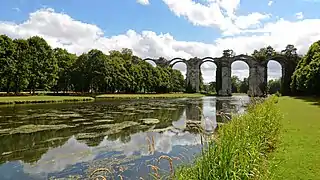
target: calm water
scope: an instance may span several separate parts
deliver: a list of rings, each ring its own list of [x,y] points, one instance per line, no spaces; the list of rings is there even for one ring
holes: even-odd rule
[[[125,100],[72,104],[51,104],[8,107],[0,107],[0,180],[23,179],[60,179],[70,178],[89,179],[91,173],[93,178],[99,175],[110,176],[120,179],[119,174],[125,179],[140,179],[138,178],[150,179],[151,165],[159,166],[162,174],[168,174],[169,164],[167,160],[157,160],[162,155],[166,155],[172,158],[174,166],[183,163],[191,162],[201,149],[201,140],[198,126],[212,133],[222,119],[216,116],[216,111],[233,112],[244,112],[245,104],[249,103],[249,98],[245,96],[234,96],[236,97],[218,98],[214,97],[150,100]],[[92,173],[98,168],[104,168],[104,171]]]

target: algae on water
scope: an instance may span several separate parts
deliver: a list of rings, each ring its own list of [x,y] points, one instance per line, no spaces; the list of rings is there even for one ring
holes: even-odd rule
[[[160,122],[158,119],[152,118],[146,118],[144,119],[139,119],[145,124],[156,124]]]
[[[70,126],[65,124],[51,125],[39,125],[29,124],[31,125],[26,125],[20,126],[16,128],[0,129],[0,134],[10,134],[27,133],[31,133],[40,131],[51,130],[56,130],[66,128],[71,128],[75,126]]]

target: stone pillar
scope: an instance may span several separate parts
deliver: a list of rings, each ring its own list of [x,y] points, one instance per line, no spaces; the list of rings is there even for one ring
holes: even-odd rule
[[[231,74],[231,65],[228,61],[228,59],[225,59],[221,64],[221,81],[221,85],[220,89],[218,93],[218,95],[223,96],[230,96],[232,95],[232,91]]]
[[[218,63],[215,65],[217,66],[216,73],[216,92],[219,96],[219,92],[221,89],[222,84],[221,75],[222,77],[221,70],[222,72],[221,68],[221,64],[219,63]]]
[[[200,92],[200,65],[198,61],[197,63],[197,58],[195,58],[187,61],[186,66],[187,64],[187,76],[186,81],[187,79],[186,85],[188,93],[189,92]]]
[[[249,80],[248,78],[249,84],[249,88],[248,95],[252,97],[261,96],[262,96],[265,94],[266,88],[266,82],[267,68],[264,66],[258,64],[254,64],[249,70]]]
[[[191,102],[187,104],[186,109],[186,118],[187,120],[200,121],[202,119],[203,109],[203,105],[202,101],[191,101]]]

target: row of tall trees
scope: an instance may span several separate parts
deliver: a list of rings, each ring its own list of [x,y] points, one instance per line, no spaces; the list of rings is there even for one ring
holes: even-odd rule
[[[108,92],[112,93],[117,92],[135,93],[140,92],[155,92],[159,93],[184,91],[185,82],[182,74],[177,70],[171,68],[155,67],[138,57],[133,55],[132,51],[128,49],[124,49],[121,51],[110,51],[109,56],[98,50],[94,49],[79,56],[68,52],[67,50],[59,48],[52,49],[43,38],[36,36],[25,39],[12,39],[5,35],[0,35],[0,91],[13,92],[19,92],[29,90],[32,92],[39,89],[43,90],[62,91],[93,92]]]

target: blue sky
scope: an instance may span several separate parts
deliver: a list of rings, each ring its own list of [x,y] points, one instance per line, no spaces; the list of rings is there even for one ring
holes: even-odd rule
[[[133,49],[134,53],[142,57],[156,57],[163,56],[167,58],[186,57],[220,56],[223,49],[234,49],[237,54],[244,53],[250,53],[254,50],[271,44],[277,50],[281,50],[288,44],[294,44],[298,49],[298,53],[305,53],[311,43],[320,39],[320,25],[319,14],[320,2],[315,0],[294,0],[290,1],[278,0],[243,0],[141,0],[52,0],[3,0],[0,9],[0,33],[9,35],[13,38],[26,38],[33,35],[39,35],[43,37],[54,47],[63,47],[74,53],[80,54],[94,48],[107,52],[113,49],[120,49],[125,47]],[[244,64],[238,63],[234,69],[235,74],[242,77],[248,73]],[[271,63],[270,77],[277,77],[281,74],[277,63]],[[203,66],[205,76],[212,76],[213,64]],[[185,67],[178,63],[177,68],[185,71]]]

